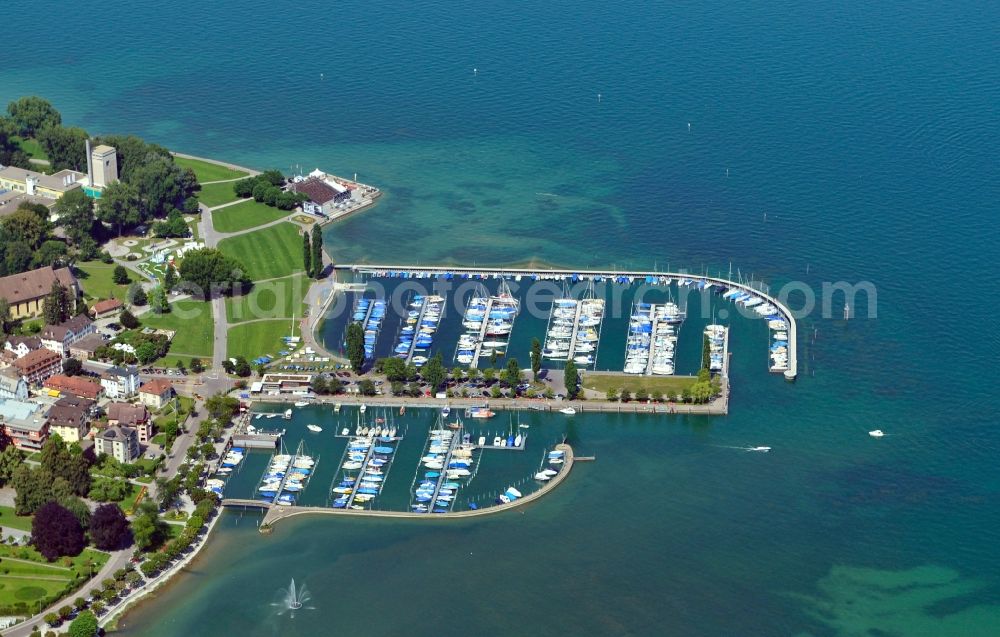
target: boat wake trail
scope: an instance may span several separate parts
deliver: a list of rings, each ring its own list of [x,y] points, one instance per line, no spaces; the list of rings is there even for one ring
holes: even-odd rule
[[[733,449],[748,452],[769,452],[772,448],[768,446],[740,446],[718,445],[711,445],[720,448]]]

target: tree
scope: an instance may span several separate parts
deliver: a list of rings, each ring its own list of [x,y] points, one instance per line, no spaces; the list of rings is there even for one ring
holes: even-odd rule
[[[256,177],[247,177],[233,183],[233,191],[236,196],[242,198],[248,198],[252,196],[254,186],[256,185]]]
[[[75,316],[85,315],[89,313],[89,308],[84,298],[81,296],[76,299],[74,311]]]
[[[97,634],[98,626],[97,618],[92,611],[83,611],[73,620],[69,627],[68,632],[69,637],[93,637]]]
[[[626,403],[631,400],[631,395],[630,391],[626,388],[622,388],[620,394],[620,398],[621,402]]]
[[[140,363],[147,364],[158,358],[158,352],[156,346],[152,343],[147,341],[142,343],[136,348],[135,353],[136,357]]]
[[[155,286],[148,296],[149,304],[151,311],[157,314],[164,314],[170,312],[170,308],[165,287],[166,286]]]
[[[183,171],[175,165],[172,158],[168,157],[148,157],[136,167],[126,180],[136,191],[140,205],[140,216],[142,220],[163,216],[171,209],[182,205],[188,194],[185,189]]]
[[[139,193],[135,187],[124,181],[117,181],[106,186],[102,192],[97,204],[97,218],[104,223],[111,225],[120,237],[124,228],[137,225],[142,219],[140,205]]]
[[[23,136],[32,137],[40,130],[47,127],[60,126],[62,121],[60,113],[45,99],[35,96],[26,96],[8,104],[7,111],[12,121],[18,128],[18,133]]]
[[[234,372],[237,376],[245,378],[250,376],[252,372],[250,364],[244,357],[240,356],[241,357],[236,357],[236,361],[234,365]]]
[[[80,374],[82,370],[82,364],[78,359],[72,358],[64,359],[62,366],[63,373],[68,376],[75,376]]]
[[[238,289],[242,290],[249,282],[245,269],[239,261],[225,255],[219,250],[212,248],[203,248],[190,251],[186,253],[181,263],[179,273],[182,280],[194,286],[193,292],[201,293],[205,300],[209,300],[213,291],[218,290],[224,290],[230,293]]]
[[[130,278],[127,269],[123,266],[119,264],[114,268],[112,278],[114,283],[118,285],[124,285],[130,283]]]
[[[39,214],[29,205],[21,204],[14,212],[4,217],[0,225],[6,233],[6,241],[10,243],[23,243],[32,251],[38,249],[44,241],[50,238],[51,225],[48,219],[48,212],[46,208],[43,216]]]
[[[702,363],[701,368],[706,370],[710,369],[711,356],[711,352],[710,341],[707,334],[703,336]]]
[[[18,126],[10,118],[0,117],[0,165],[9,166],[13,166],[26,169],[31,167],[28,155],[22,151],[15,138],[18,132]]]
[[[17,274],[28,270],[33,256],[32,249],[23,242],[14,242],[6,245],[6,253],[4,257],[4,266],[8,274]]]
[[[78,556],[85,546],[84,531],[77,518],[69,510],[54,502],[48,502],[40,507],[36,513],[32,522],[32,537],[36,548],[47,560],[51,561],[62,556]]]
[[[85,194],[81,188],[77,188],[64,194],[54,205],[54,211],[58,218],[58,224],[64,228],[67,235],[75,245],[79,246],[84,239],[90,235],[95,220],[93,200]]]
[[[229,422],[239,410],[239,400],[233,397],[224,394],[220,392],[209,397],[205,402],[205,407],[208,414],[215,419],[224,422]]]
[[[177,274],[175,269],[172,264],[168,264],[166,269],[163,286],[165,290],[169,292],[173,289],[177,282]]]
[[[191,359],[190,366],[190,370],[194,373],[199,373],[204,372],[205,368],[201,359],[196,357]]]
[[[373,396],[377,393],[376,387],[371,379],[365,378],[358,383],[359,392],[365,396]]]
[[[361,374],[365,358],[364,343],[364,332],[360,322],[353,322],[348,326],[346,339],[347,349],[347,353],[352,369],[357,374]]]
[[[323,376],[318,374],[314,376],[311,385],[312,392],[318,395],[324,395],[328,392],[329,388],[326,378]]]
[[[90,524],[90,535],[95,547],[101,550],[110,551],[126,548],[132,543],[131,530],[127,519],[119,506],[115,504],[105,504],[97,507],[91,517]]]
[[[578,395],[580,381],[576,366],[574,361],[568,360],[564,369],[564,383],[567,391],[567,395],[570,399],[574,399]]]
[[[540,340],[537,337],[532,339],[531,348],[531,368],[533,376],[533,379],[537,381],[539,372],[541,367],[542,353],[542,348]]]
[[[71,308],[67,288],[57,281],[54,281],[49,293],[43,301],[43,317],[47,325],[57,325],[69,319],[71,315]]]
[[[66,169],[81,171],[87,168],[86,142],[89,137],[88,133],[81,128],[75,127],[50,126],[40,130],[35,137],[48,157],[53,170],[62,170]]]
[[[606,392],[606,401],[613,402],[618,400],[618,395],[617,390],[613,388],[609,388]]]
[[[321,277],[324,271],[323,252],[323,241],[322,232],[319,224],[314,224],[312,228],[312,276],[317,279]]]
[[[132,305],[141,307],[146,305],[148,302],[148,298],[146,293],[141,284],[137,281],[131,284],[127,292],[127,298]]]
[[[139,320],[128,309],[124,309],[119,317],[120,324],[127,329],[136,329],[140,324]]]
[[[308,231],[304,231],[302,235],[303,243],[303,264],[304,270],[307,276],[312,275],[312,253],[310,241],[310,237]]]
[[[165,221],[157,222],[153,227],[154,235],[158,237],[187,237],[190,233],[190,229],[184,219],[180,211],[174,209],[169,212]]]
[[[160,544],[166,536],[165,523],[157,515],[157,509],[155,504],[147,501],[143,503],[141,511],[131,523],[132,536],[137,547],[142,550],[147,550]]]
[[[10,334],[12,318],[9,301],[5,298],[0,298],[0,336],[6,336]]]
[[[382,371],[388,381],[401,381],[406,379],[406,365],[404,361],[397,357],[391,357],[380,360]]]
[[[506,368],[503,374],[503,381],[508,385],[515,388],[521,381],[521,373],[519,364],[516,358],[509,358]]]
[[[0,486],[4,486],[11,481],[16,470],[22,466],[23,456],[21,451],[14,444],[8,444],[0,454]]]
[[[91,517],[91,512],[89,506],[80,497],[71,496],[58,499],[59,504],[71,512],[76,517],[84,531],[86,532],[90,525]]]
[[[422,371],[422,375],[429,385],[431,392],[436,392],[444,382],[447,376],[447,373],[443,365],[440,353],[430,359],[424,366]]]

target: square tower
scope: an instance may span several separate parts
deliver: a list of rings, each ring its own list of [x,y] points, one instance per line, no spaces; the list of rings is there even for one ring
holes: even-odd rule
[[[91,154],[91,158],[93,170],[91,187],[103,188],[110,184],[118,180],[118,171],[116,149],[112,147],[103,144],[95,147]]]

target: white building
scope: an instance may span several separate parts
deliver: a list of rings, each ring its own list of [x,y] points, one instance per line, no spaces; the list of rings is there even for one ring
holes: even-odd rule
[[[140,384],[138,369],[134,366],[117,366],[107,369],[102,373],[100,382],[106,395],[113,400],[127,399],[136,395]]]
[[[58,354],[64,358],[69,356],[70,346],[86,336],[95,332],[94,324],[86,314],[80,314],[60,324],[47,326],[41,331],[40,336],[43,347]]]
[[[7,400],[26,401],[28,398],[28,385],[24,378],[13,368],[0,369],[0,399]]]

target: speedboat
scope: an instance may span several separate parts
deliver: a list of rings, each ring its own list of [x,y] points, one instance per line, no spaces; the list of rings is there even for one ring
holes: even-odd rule
[[[562,413],[566,415],[574,415],[576,414],[576,410],[572,407],[567,407],[559,409],[560,413]]]
[[[868,432],[871,437],[880,438],[884,436],[885,435],[883,431],[879,429],[877,429]]]
[[[534,479],[541,481],[547,481],[551,479],[550,476],[543,472],[539,472],[534,475]]]
[[[307,427],[308,430],[315,433],[318,433],[323,431],[322,427],[319,426],[314,424],[308,424]]]
[[[294,403],[295,408],[296,407],[304,407],[310,404],[306,401],[298,401]]]
[[[751,447],[747,449],[748,451],[759,452],[769,452],[772,448],[768,446],[754,446],[756,447]]]

